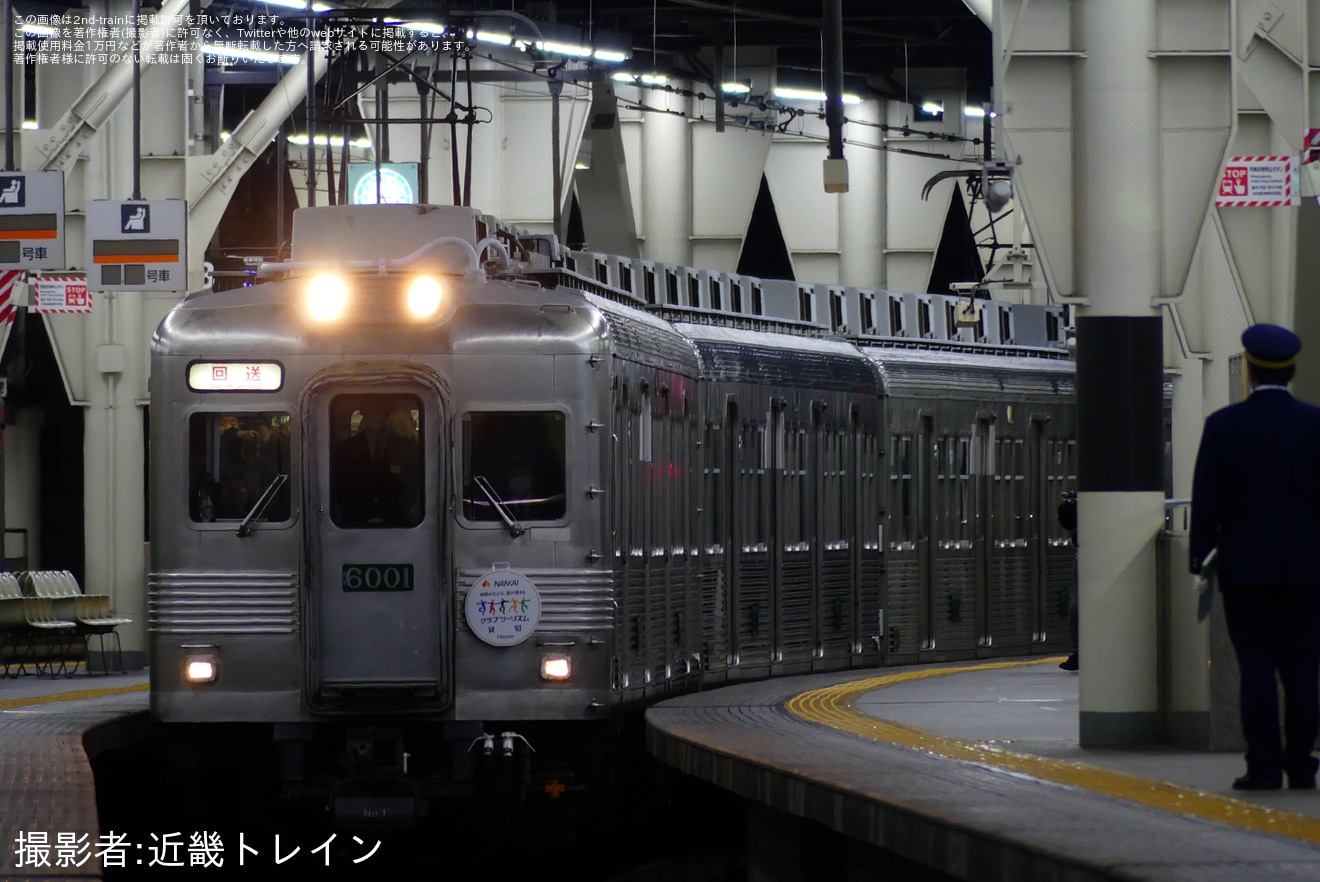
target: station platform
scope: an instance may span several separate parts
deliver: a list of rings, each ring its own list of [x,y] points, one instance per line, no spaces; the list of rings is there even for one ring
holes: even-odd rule
[[[100,879],[102,866],[95,856],[100,833],[94,780],[90,760],[102,751],[126,745],[138,740],[149,725],[146,671],[91,677],[78,671],[68,678],[50,679],[30,676],[0,680],[0,881],[26,880]],[[33,833],[44,834],[50,846],[50,866],[18,868],[15,849],[20,837]],[[57,866],[57,843],[72,842],[66,866]]]
[[[1233,792],[1230,782],[1246,770],[1240,753],[1200,753],[1163,747],[1093,750],[1078,746],[1078,676],[1058,669],[1061,657],[811,675],[736,685],[664,701],[647,711],[647,741],[653,756],[759,804],[804,818],[948,876],[980,882],[1143,880],[1150,882],[1227,882],[1231,880],[1320,880],[1320,791]],[[785,855],[764,857],[768,865],[792,863],[794,845],[784,843]]]

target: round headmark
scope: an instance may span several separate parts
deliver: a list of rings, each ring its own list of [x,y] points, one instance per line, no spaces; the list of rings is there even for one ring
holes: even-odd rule
[[[476,578],[469,588],[465,605],[466,618],[470,628],[479,639],[493,646],[514,646],[529,638],[540,619],[541,605],[539,593],[534,583],[524,575],[507,569],[489,571]]]
[[[404,175],[391,168],[381,168],[378,188],[376,173],[374,169],[363,175],[353,188],[352,197],[352,204],[414,204],[417,200],[413,186]]]

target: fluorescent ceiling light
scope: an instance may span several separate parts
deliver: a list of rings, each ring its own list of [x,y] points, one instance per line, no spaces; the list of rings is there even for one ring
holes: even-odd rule
[[[927,101],[922,104],[920,108],[923,112],[932,115],[941,115],[945,112],[942,103]]]
[[[24,23],[22,26],[23,33],[28,35],[44,37],[49,37],[58,34],[58,28],[52,26]]]
[[[750,86],[744,83],[738,82],[728,82],[720,84],[723,92],[727,93],[746,94],[750,92]]]
[[[596,60],[608,63],[620,63],[626,61],[628,56],[622,52],[612,50],[598,49],[592,54]]]
[[[983,107],[964,106],[964,116],[971,118],[984,118],[986,113]],[[997,113],[991,111],[990,116],[993,118],[997,117]]]
[[[572,57],[590,57],[593,51],[590,47],[573,44],[569,44],[550,41],[538,41],[535,45],[540,51]]]
[[[820,101],[826,101],[826,94],[819,91],[782,87],[777,87],[774,91],[775,97],[785,100]],[[848,93],[844,93],[841,100],[845,104],[859,104],[861,100],[858,96]]]
[[[575,169],[580,170],[590,170],[590,165],[582,160],[578,160],[575,164]]]
[[[289,136],[287,140],[290,144],[298,146],[307,146],[309,137],[305,134],[295,134]],[[360,138],[349,142],[349,147],[368,149],[372,146],[370,140],[364,138]],[[344,144],[344,139],[338,136],[329,138],[329,146],[341,148]],[[318,147],[327,145],[327,138],[323,135],[317,135],[315,143]]]
[[[277,63],[285,65],[297,65],[301,60],[301,56],[262,50],[250,49],[222,44],[203,44],[203,54],[266,63]]]
[[[513,39],[512,34],[487,31],[484,30],[468,31],[468,37],[474,37],[477,41],[507,46],[512,45]]]
[[[646,85],[658,86],[665,85],[669,82],[667,75],[653,74],[646,74],[638,75],[626,72],[618,72],[613,75],[612,79],[619,82],[634,83],[639,82]]]
[[[38,122],[35,120],[24,120],[22,124],[22,129],[27,130],[38,130]]]

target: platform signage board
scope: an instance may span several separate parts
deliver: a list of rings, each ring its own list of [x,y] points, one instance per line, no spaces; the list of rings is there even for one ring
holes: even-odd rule
[[[184,200],[122,201],[97,200],[87,203],[87,261],[89,290],[94,292],[151,291],[186,293],[188,284],[186,231],[187,225],[187,209]]]
[[[59,171],[34,172],[0,171],[0,269],[54,270],[67,268],[64,241],[64,174]]]
[[[1300,205],[1300,178],[1294,171],[1294,156],[1238,156],[1229,158],[1221,177],[1214,202],[1216,207],[1272,207],[1295,206]]]

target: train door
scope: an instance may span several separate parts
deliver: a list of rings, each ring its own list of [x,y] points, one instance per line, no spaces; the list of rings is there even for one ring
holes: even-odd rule
[[[994,550],[992,498],[993,494],[991,479],[995,471],[995,414],[979,410],[972,428],[970,459],[970,486],[974,499],[973,508],[975,515],[974,541],[976,548],[979,622],[978,631],[978,646],[985,648],[993,647],[1000,630],[1000,623],[1008,607],[1000,593],[1001,573]]]
[[[934,449],[935,441],[933,416],[926,412],[920,412],[918,422],[915,506],[916,545],[919,579],[919,634],[921,651],[930,651],[936,648],[934,582],[935,578],[934,517]]]
[[[977,646],[988,649],[994,645],[995,619],[999,609],[992,585],[995,578],[991,564],[991,543],[987,534],[989,519],[986,507],[988,495],[987,489],[986,466],[990,459],[990,439],[993,433],[994,414],[982,411],[977,413],[971,436],[965,442],[968,446],[965,485],[970,496],[969,509],[973,522],[971,537],[975,550],[978,619],[977,626]]]
[[[1057,524],[1057,493],[1052,505],[1048,494],[1053,482],[1048,478],[1053,472],[1049,464],[1054,445],[1051,438],[1047,449],[1045,430],[1049,417],[1044,414],[1032,414],[1031,419],[1031,442],[1029,454],[1029,494],[1032,510],[1038,514],[1033,520],[1029,537],[1030,577],[1030,633],[1025,636],[1032,642],[1043,642],[1045,630],[1042,597],[1043,599],[1048,547],[1054,532],[1051,527]]]
[[[940,433],[932,442],[934,510],[931,517],[934,566],[930,604],[934,620],[933,633],[941,652],[973,650],[977,644],[977,626],[981,608],[977,593],[978,571],[974,537],[976,522],[970,489],[969,436],[950,433],[946,429],[959,428],[953,420],[945,420]]]
[[[863,427],[858,409],[854,408],[850,414],[851,441],[849,455],[851,473],[857,480],[845,482],[851,488],[855,487],[851,510],[853,522],[857,525],[853,568],[858,575],[853,620],[853,653],[864,665],[885,662],[890,651],[899,653],[899,647],[891,648],[890,633],[897,637],[899,633],[892,617],[886,622],[886,610],[891,608],[886,567],[887,547],[897,548],[902,531],[891,527],[887,536],[885,524],[891,506],[901,510],[902,501],[895,495],[882,496],[884,478],[899,469],[900,445],[896,440],[888,457],[884,457],[878,436]]]
[[[641,690],[645,685],[645,626],[647,581],[644,525],[645,521],[646,487],[640,476],[641,441],[639,436],[642,422],[641,412],[630,398],[630,378],[625,376],[616,399],[614,414],[614,483],[618,517],[616,521],[616,590],[620,599],[621,647],[619,654],[618,686],[625,690]]]
[[[726,567],[727,591],[726,598],[727,640],[726,663],[730,668],[739,664],[742,641],[740,590],[741,540],[743,529],[739,522],[744,512],[743,464],[743,431],[737,405],[731,395],[726,404],[725,422],[724,485],[728,490],[726,508]]]
[[[387,695],[409,697],[417,706],[442,707],[450,701],[444,640],[450,587],[444,578],[442,489],[447,472],[440,443],[443,423],[438,395],[432,388],[403,381],[353,385],[335,384],[313,394],[304,410],[307,426],[305,456],[309,542],[309,661],[312,705],[333,708]]]

